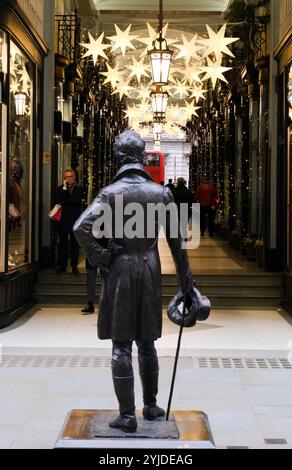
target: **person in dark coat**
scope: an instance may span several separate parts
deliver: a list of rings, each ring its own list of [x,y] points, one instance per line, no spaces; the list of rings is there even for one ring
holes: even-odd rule
[[[173,194],[174,196],[174,200],[177,205],[178,209],[179,219],[181,219],[180,215],[181,211],[181,204],[188,204],[188,218],[189,220],[192,216],[192,206],[194,202],[194,197],[192,193],[186,186],[186,181],[182,177],[177,179],[177,185],[175,189]],[[187,239],[187,222],[186,220],[184,225],[182,220],[181,223],[181,229],[185,242]]]
[[[78,220],[73,229],[77,239],[91,265],[100,268],[102,283],[98,324],[98,335],[100,339],[112,339],[113,344],[112,359],[112,374],[115,392],[119,403],[120,415],[110,423],[111,427],[118,428],[126,432],[135,432],[137,427],[135,415],[134,382],[132,363],[132,342],[137,341],[139,369],[142,384],[144,405],[143,413],[144,419],[151,420],[164,416],[165,412],[156,403],[159,369],[157,354],[154,343],[161,336],[162,328],[161,269],[158,248],[159,222],[155,226],[156,230],[154,235],[145,234],[131,238],[124,233],[129,219],[125,213],[125,207],[132,203],[139,203],[144,211],[142,216],[148,217],[147,209],[150,203],[166,205],[174,201],[169,189],[154,183],[142,166],[144,154],[145,143],[137,133],[128,131],[120,135],[116,140],[116,156],[120,168],[111,185],[103,189],[93,203]],[[166,236],[175,261],[181,287],[185,294],[192,289],[193,281],[186,253],[182,248],[182,242],[179,232],[176,238],[170,238],[170,225],[168,221],[166,228]],[[111,219],[114,225],[106,249],[104,243],[100,244],[96,239],[95,224],[105,204],[110,207],[114,215]],[[116,219],[117,197],[122,198],[122,219]]]
[[[76,172],[70,168],[64,171],[64,179],[63,186],[58,187],[56,197],[56,204],[62,204],[62,215],[61,220],[58,224],[60,245],[60,267],[57,269],[57,273],[66,272],[68,260],[68,239],[70,236],[71,258],[72,274],[79,274],[78,268],[79,246],[73,232],[73,225],[80,216],[82,211],[82,205],[83,193],[81,187],[78,186],[76,180]]]
[[[169,178],[168,182],[169,183],[165,186],[168,187],[171,191],[173,195],[175,191],[175,184],[174,186],[173,181],[174,180],[170,179]]]

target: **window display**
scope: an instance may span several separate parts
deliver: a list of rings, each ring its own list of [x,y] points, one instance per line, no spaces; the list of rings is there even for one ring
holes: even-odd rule
[[[4,88],[6,79],[7,71],[7,46],[6,37],[4,32],[0,31],[0,272],[3,272],[5,269],[5,255],[4,251],[5,241],[5,224],[3,224],[3,220],[5,220],[6,215],[5,192],[4,176],[6,171],[5,166],[5,159],[4,157],[6,153],[5,148],[5,140],[6,125],[7,107],[4,103]]]
[[[31,180],[32,148],[33,141],[32,136],[32,116],[33,94],[33,68],[32,64],[16,45],[11,41],[10,48],[10,115],[9,138],[9,179],[7,191],[9,204],[8,219],[9,242],[8,245],[8,265],[9,269],[13,269],[26,263],[30,262],[31,228]]]

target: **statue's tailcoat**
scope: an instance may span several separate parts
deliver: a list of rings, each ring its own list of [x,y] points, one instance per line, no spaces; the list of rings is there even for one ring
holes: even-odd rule
[[[151,179],[140,164],[125,164],[118,172],[112,184],[102,190],[89,208],[83,213],[74,226],[74,231],[77,239],[90,263],[100,268],[102,277],[98,322],[98,335],[100,339],[111,339],[117,341],[142,340],[142,341],[155,340],[161,336],[162,328],[161,267],[158,249],[158,241],[159,227],[157,227],[156,234],[153,238],[135,238],[131,239],[126,236],[115,236],[117,222],[121,231],[126,223],[133,215],[124,215],[121,221],[115,215],[117,209],[115,196],[123,196],[123,207],[133,203],[139,203],[144,210],[145,218],[145,230],[147,226],[147,204],[151,203],[156,204],[161,203],[165,205],[173,201],[173,197],[169,189],[156,184]],[[113,237],[104,249],[103,243],[98,243],[92,231],[98,214],[103,204],[109,204],[113,214]],[[170,238],[168,226],[166,236],[174,258],[182,287],[188,283],[192,282],[187,259],[186,251],[181,248],[181,237]]]

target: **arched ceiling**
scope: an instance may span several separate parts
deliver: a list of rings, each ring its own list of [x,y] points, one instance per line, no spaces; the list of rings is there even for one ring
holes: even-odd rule
[[[134,29],[140,28],[147,22],[156,25],[159,8],[159,0],[90,0],[91,4],[97,15],[100,29],[106,33],[110,33],[113,29],[114,23],[122,26],[132,24]],[[164,23],[169,23],[171,28],[187,30],[191,32],[200,32],[205,29],[204,24],[216,25],[222,21],[222,13],[226,9],[231,0],[164,0]]]

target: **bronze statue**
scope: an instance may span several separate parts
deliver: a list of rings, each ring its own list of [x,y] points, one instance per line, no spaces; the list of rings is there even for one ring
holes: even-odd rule
[[[126,131],[116,139],[116,155],[119,166],[119,170],[111,185],[103,189],[93,203],[82,215],[74,226],[74,232],[78,241],[91,265],[100,268],[102,283],[98,322],[98,335],[100,339],[111,339],[113,343],[112,358],[112,373],[114,388],[119,404],[120,415],[109,426],[128,432],[136,432],[137,424],[135,415],[134,380],[132,364],[132,342],[137,342],[139,369],[142,384],[144,405],[143,415],[146,420],[154,420],[165,415],[164,410],[157,406],[156,399],[158,388],[159,364],[154,343],[162,334],[161,268],[158,250],[158,240],[159,226],[154,237],[129,238],[124,235],[115,235],[116,230],[124,227],[129,217],[125,215],[123,219],[117,222],[115,216],[117,196],[123,197],[123,206],[133,203],[138,203],[147,211],[147,204],[160,203],[165,206],[173,201],[173,195],[169,189],[154,183],[149,175],[144,170],[142,164],[144,156],[145,143],[136,132]],[[167,222],[166,237],[175,262],[182,293],[185,296],[194,289],[193,277],[190,270],[186,251],[182,249],[182,241],[179,234],[176,238],[170,237],[170,227]],[[93,232],[94,225],[105,204],[109,205],[112,211],[113,235],[97,240]]]

